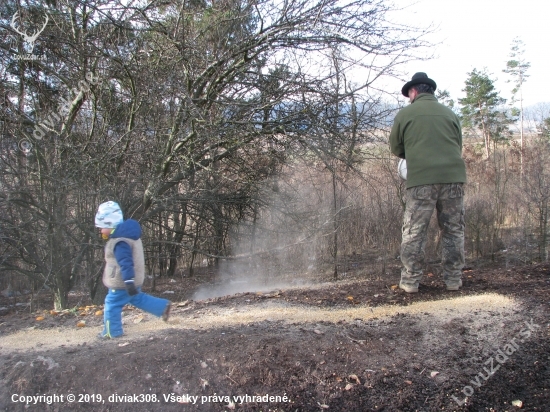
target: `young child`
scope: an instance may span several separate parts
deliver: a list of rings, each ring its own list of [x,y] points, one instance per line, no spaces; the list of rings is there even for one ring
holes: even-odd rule
[[[170,301],[148,295],[140,290],[145,278],[145,263],[143,247],[141,239],[141,227],[139,223],[132,219],[123,220],[123,215],[119,205],[113,201],[108,201],[100,205],[95,217],[95,226],[101,229],[102,238],[106,240],[105,253],[106,264],[103,275],[103,283],[109,290],[105,299],[104,312],[104,328],[98,337],[103,338],[115,338],[123,335],[122,320],[122,308],[129,303],[138,308],[162,318],[167,322],[170,311]]]

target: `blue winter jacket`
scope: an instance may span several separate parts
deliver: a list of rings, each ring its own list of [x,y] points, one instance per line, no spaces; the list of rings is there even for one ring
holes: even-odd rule
[[[134,264],[132,254],[132,250],[129,244],[121,240],[114,248],[114,253],[118,264],[119,264],[122,277],[124,281],[132,280],[135,276],[134,269]],[[110,238],[127,238],[137,240],[140,238],[142,233],[140,224],[136,220],[128,219],[116,227],[115,231],[110,236]]]

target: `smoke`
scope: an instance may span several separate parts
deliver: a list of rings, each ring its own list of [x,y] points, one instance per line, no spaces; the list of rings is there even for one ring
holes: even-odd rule
[[[199,300],[247,292],[263,292],[310,284],[311,280],[306,278],[313,276],[311,272],[316,268],[316,261],[311,242],[304,239],[304,235],[293,231],[288,231],[268,229],[258,221],[252,239],[232,239],[232,243],[236,252],[233,259],[221,260],[217,278],[214,284],[201,286],[195,293],[192,299]]]
[[[332,227],[325,200],[324,191],[312,181],[301,179],[300,172],[294,171],[284,178],[280,176],[276,182],[272,180],[262,193],[262,199],[269,205],[256,213],[252,219],[237,226],[231,232],[232,258],[220,262],[219,275],[214,284],[200,287],[193,296],[194,301],[246,292],[262,292],[292,287],[309,285],[315,282],[319,263],[318,256],[323,255],[323,245],[327,232]]]
[[[230,295],[248,292],[258,293],[271,291],[279,289],[286,289],[298,286],[309,286],[311,282],[299,277],[292,279],[287,279],[267,278],[260,272],[241,272],[237,274],[231,272],[238,267],[244,265],[240,264],[230,264],[226,270],[222,269],[222,275],[215,285],[201,286],[194,294],[192,300],[201,300]]]

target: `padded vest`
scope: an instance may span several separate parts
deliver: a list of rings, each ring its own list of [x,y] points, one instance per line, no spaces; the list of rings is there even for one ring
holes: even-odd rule
[[[112,238],[114,239],[109,239],[105,247],[105,256],[106,264],[103,275],[103,282],[106,287],[110,289],[125,289],[125,284],[121,274],[120,267],[117,261],[114,253],[114,249],[117,243],[121,241],[125,242],[131,247],[134,267],[134,282],[136,287],[142,286],[144,281],[145,269],[144,252],[141,239],[134,240],[127,238]]]

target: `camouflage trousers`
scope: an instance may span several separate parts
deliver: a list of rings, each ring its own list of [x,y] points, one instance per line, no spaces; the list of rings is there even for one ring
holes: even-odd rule
[[[407,189],[406,198],[406,208],[403,221],[401,251],[401,259],[403,266],[401,273],[401,284],[417,289],[423,275],[424,257],[428,228],[434,208],[437,210],[437,216],[439,227],[441,231],[443,279],[447,286],[461,286],[461,276],[464,265],[464,228],[463,183],[454,183],[452,184],[438,184],[417,186]]]

